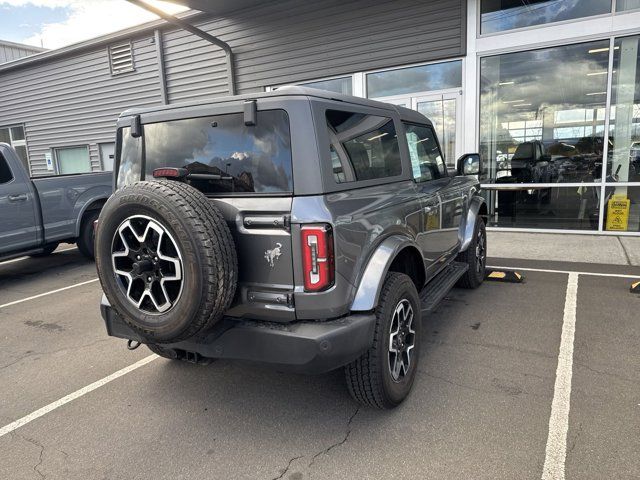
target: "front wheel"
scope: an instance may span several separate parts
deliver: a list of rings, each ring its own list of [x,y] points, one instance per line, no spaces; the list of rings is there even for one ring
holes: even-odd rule
[[[412,387],[418,367],[420,348],[420,339],[422,328],[419,296],[413,281],[405,274],[391,272],[387,276],[380,295],[379,303],[375,311],[376,321],[373,345],[364,355],[345,367],[346,380],[350,394],[357,401],[365,405],[383,409],[390,409],[396,407],[407,397]]]
[[[461,252],[457,259],[459,262],[466,263],[469,267],[467,271],[460,279],[457,284],[458,287],[470,289],[478,288],[482,283],[484,279],[486,271],[487,246],[486,229],[484,221],[478,217],[474,230],[473,238],[469,246],[465,252]]]

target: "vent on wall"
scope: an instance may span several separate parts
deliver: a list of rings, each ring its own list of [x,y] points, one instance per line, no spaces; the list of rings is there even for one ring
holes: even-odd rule
[[[112,75],[117,75],[128,72],[131,72],[135,70],[133,59],[131,42],[121,43],[123,44],[112,45],[108,48],[110,67]]]

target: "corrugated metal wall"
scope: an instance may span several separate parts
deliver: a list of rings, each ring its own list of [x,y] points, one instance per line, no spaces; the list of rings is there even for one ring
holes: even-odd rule
[[[38,53],[42,50],[39,49],[33,49],[25,48],[18,46],[10,45],[0,42],[0,64]]]
[[[133,41],[133,53],[136,72],[115,76],[111,76],[106,46],[62,59],[37,64],[33,66],[0,73],[0,126],[24,123],[32,175],[51,174],[46,168],[45,153],[56,147],[79,145],[89,145],[93,170],[101,169],[97,143],[114,141],[116,119],[121,112],[129,107],[161,104],[155,47],[150,36]]]
[[[224,19],[196,24],[202,29],[221,38],[232,46],[236,59],[238,93],[264,91],[264,87],[405,64],[424,62],[464,55],[465,46],[465,0],[433,0],[341,1],[305,2],[292,0],[279,2],[274,9],[274,2],[266,2],[263,6],[233,13]],[[170,101],[194,100],[204,97],[224,94],[228,92],[223,51],[201,40],[194,40],[187,32],[173,32],[166,35],[167,82]]]
[[[465,0],[459,0],[333,0],[313,2],[283,1],[266,2],[262,7],[233,12],[218,20],[193,22],[198,26],[230,44],[236,56],[237,92],[242,93],[263,91],[266,86],[297,82],[360,71],[449,58],[464,55],[465,41]],[[160,104],[162,100],[153,32],[149,32],[132,42],[136,71],[113,77],[110,72],[106,46],[93,47],[75,55],[52,59],[0,73],[0,126],[25,123],[32,174],[47,174],[44,154],[54,147],[89,144],[93,169],[100,169],[98,143],[113,141],[116,116],[128,107]],[[168,102],[202,101],[227,94],[229,89],[224,54],[221,49],[184,31],[165,28],[163,40]]]

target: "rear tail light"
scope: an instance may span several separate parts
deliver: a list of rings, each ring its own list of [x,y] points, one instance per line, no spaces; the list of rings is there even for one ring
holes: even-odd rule
[[[303,264],[304,286],[305,291],[310,292],[316,292],[328,289],[333,285],[335,273],[333,241],[333,234],[330,225],[306,225],[301,228],[301,233]]]

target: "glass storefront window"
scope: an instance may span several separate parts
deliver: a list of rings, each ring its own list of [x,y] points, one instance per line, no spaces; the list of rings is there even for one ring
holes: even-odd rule
[[[371,73],[366,75],[367,92],[368,98],[376,98],[448,89],[461,87],[462,81],[462,64],[460,60],[446,62]]]
[[[481,0],[481,33],[485,34],[561,21],[577,19],[595,15],[610,13],[612,8],[611,0]]]
[[[431,100],[418,100],[416,106],[418,111],[424,115],[432,121],[444,153],[447,165],[454,167],[456,159],[455,155],[456,151],[456,98],[439,98]]]
[[[606,100],[609,40],[599,41],[481,58],[480,152],[489,167],[489,182],[502,183],[565,183],[598,182],[601,178]]]
[[[640,232],[640,186],[620,186],[608,185],[605,190],[604,228],[606,231],[633,232]]]
[[[608,173],[607,182],[640,182],[640,176],[640,36],[620,38],[615,39],[611,103],[612,113],[610,121],[610,150],[607,161]]]
[[[351,76],[347,77],[344,77],[326,80],[316,81],[297,84],[300,86],[319,89],[348,95],[352,95],[353,91],[352,82],[352,77]]]
[[[535,188],[519,187],[515,185],[509,189],[497,190],[485,190],[484,194],[490,207],[489,226],[516,228],[589,230],[598,230],[599,226],[600,193],[601,187],[541,187]]]
[[[617,0],[616,3],[616,11],[623,11],[636,9],[640,9],[640,0]]]

